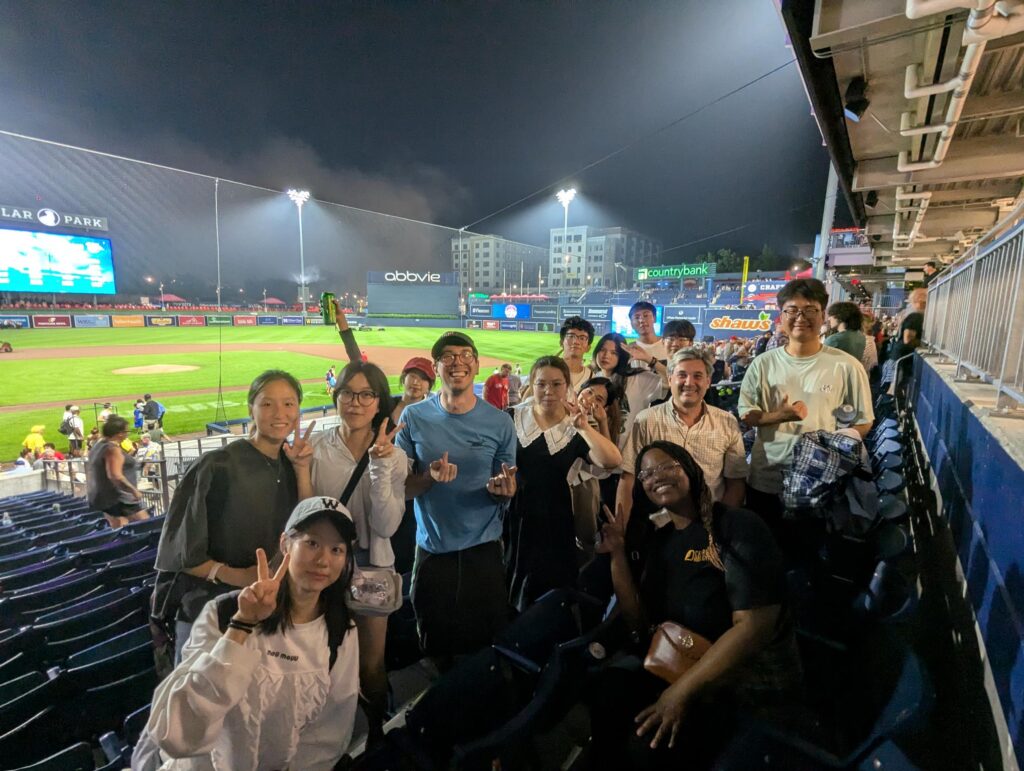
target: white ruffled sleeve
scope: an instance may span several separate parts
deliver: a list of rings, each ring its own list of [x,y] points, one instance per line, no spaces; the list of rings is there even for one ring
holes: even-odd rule
[[[244,696],[261,656],[259,651],[224,638],[218,627],[215,601],[210,601],[194,625],[189,640],[183,651],[182,662],[158,687],[154,694],[151,713],[146,730],[166,756],[178,758],[209,753],[221,733],[225,716]]]

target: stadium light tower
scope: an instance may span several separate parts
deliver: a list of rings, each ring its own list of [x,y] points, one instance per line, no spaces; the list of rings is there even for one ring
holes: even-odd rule
[[[575,188],[559,190],[556,194],[556,198],[563,207],[564,211],[563,234],[563,253],[565,256],[565,271],[566,277],[565,282],[567,287],[568,283],[569,261],[567,235],[569,205],[575,197],[577,193]]]
[[[300,297],[302,304],[302,315],[304,324],[307,313],[306,278],[304,268],[304,250],[302,220],[302,206],[310,199],[310,192],[303,190],[289,189],[286,194],[296,206],[298,211],[299,235],[300,269]]]

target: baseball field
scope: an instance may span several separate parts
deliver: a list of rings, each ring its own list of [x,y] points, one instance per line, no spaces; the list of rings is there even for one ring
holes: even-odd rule
[[[68,441],[57,431],[65,403],[79,404],[87,433],[95,423],[95,415],[107,401],[131,421],[134,400],[149,392],[166,407],[165,431],[173,437],[203,430],[216,416],[219,386],[222,390],[227,419],[245,417],[247,384],[261,371],[272,368],[286,369],[304,382],[304,407],[329,403],[323,375],[331,364],[344,365],[347,356],[335,330],[323,327],[146,328],[131,329],[32,329],[4,332],[16,350],[0,357],[0,462],[16,459],[22,442],[32,425],[45,425],[44,437],[64,450]],[[402,365],[413,355],[426,355],[442,330],[434,328],[389,328],[384,331],[355,332],[359,347],[388,374],[395,393]],[[526,370],[536,357],[558,352],[558,335],[550,333],[471,330],[481,356],[481,381],[501,362],[520,363]]]

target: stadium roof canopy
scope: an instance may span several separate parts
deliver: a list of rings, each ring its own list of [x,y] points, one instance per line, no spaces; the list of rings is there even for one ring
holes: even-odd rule
[[[865,228],[876,266],[918,266],[929,260],[951,262],[1024,202],[1024,2],[1009,0],[778,0],[809,98],[839,178],[840,188],[858,225]]]

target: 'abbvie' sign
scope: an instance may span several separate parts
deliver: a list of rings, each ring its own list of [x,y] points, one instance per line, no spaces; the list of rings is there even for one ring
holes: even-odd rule
[[[409,284],[420,285],[456,285],[458,281],[458,274],[453,272],[443,273],[428,271],[400,270],[396,271],[372,271],[367,273],[367,284],[404,285]]]

